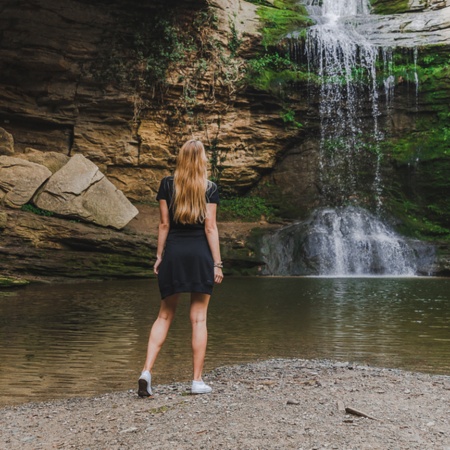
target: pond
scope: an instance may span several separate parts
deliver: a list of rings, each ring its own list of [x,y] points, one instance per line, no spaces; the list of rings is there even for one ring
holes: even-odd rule
[[[424,278],[291,278],[259,277],[255,278],[229,278],[215,289],[209,312],[209,340],[205,371],[221,366],[277,357],[291,357],[329,359],[433,373],[450,374],[450,279]],[[117,390],[134,389],[144,360],[149,329],[156,315],[160,301],[156,281],[151,279],[65,285],[35,285],[21,289],[0,291],[0,405],[97,394]],[[167,341],[154,368],[154,384],[189,380],[191,368],[190,327],[188,316],[188,296],[182,299]]]

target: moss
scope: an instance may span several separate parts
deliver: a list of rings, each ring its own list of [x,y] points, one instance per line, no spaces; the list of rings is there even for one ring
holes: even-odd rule
[[[21,207],[21,210],[24,211],[33,213],[37,215],[49,217],[53,217],[54,213],[50,211],[44,210],[33,205],[34,204],[27,203]]]
[[[305,7],[294,0],[274,0],[273,7],[265,6],[258,8],[257,12],[261,20],[262,26],[261,30],[263,37],[262,43],[265,47],[276,46],[282,38],[286,36],[289,32],[300,31],[304,28],[313,24],[313,21],[308,17]]]
[[[399,231],[406,235],[418,238],[431,240],[436,239],[450,240],[450,199],[447,194],[450,190],[450,157],[424,161],[419,160],[414,163],[395,165],[396,181],[391,180],[385,187],[385,203],[388,211],[400,220]]]
[[[0,288],[6,288],[13,287],[24,286],[29,284],[29,281],[22,279],[12,278],[8,277],[0,276]]]
[[[373,8],[373,12],[377,14],[392,14],[401,13],[405,12],[409,10],[409,0],[372,0],[371,3]]]
[[[281,97],[283,96],[283,91],[288,87],[293,87],[299,83],[304,83],[311,78],[303,72],[294,70],[284,70],[280,72],[272,69],[267,69],[250,78],[249,83],[252,86],[260,90],[264,90]]]
[[[420,161],[420,162],[433,160],[450,159],[450,126],[439,124],[427,130],[415,132],[400,138],[396,138],[386,141],[383,145],[384,152],[390,157],[400,164],[415,164]]]

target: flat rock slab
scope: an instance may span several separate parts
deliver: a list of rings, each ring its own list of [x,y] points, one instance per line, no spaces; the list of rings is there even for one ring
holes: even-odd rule
[[[0,158],[0,201],[5,205],[14,208],[19,208],[30,201],[36,191],[51,175],[51,171],[43,166],[18,158],[2,155]]]
[[[54,174],[39,193],[35,197],[33,201],[39,208],[54,212],[59,215],[72,217],[103,226],[121,229],[133,218],[138,214],[137,210],[120,190],[119,190],[102,174],[97,166],[82,155],[78,154],[72,157],[67,164]]]

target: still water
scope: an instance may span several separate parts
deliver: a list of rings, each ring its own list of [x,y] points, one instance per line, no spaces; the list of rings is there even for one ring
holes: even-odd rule
[[[229,278],[220,286],[216,287],[209,313],[209,338],[206,371],[219,366],[276,357],[323,358],[450,375],[450,279],[422,278]],[[160,301],[155,279],[69,285],[35,286],[0,292],[0,405],[85,395],[134,388],[144,360],[149,328],[156,315]],[[154,368],[154,384],[189,380],[191,367],[190,334],[187,297],[183,297],[167,341]]]

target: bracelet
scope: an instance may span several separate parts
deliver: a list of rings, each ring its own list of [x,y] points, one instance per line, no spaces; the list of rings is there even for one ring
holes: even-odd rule
[[[214,267],[217,268],[223,268],[223,264],[221,260],[220,262],[216,263],[214,263]]]

